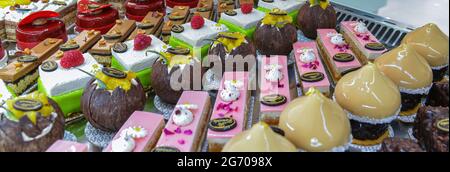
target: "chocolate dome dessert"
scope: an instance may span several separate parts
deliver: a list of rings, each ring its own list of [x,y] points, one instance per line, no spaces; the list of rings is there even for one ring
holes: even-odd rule
[[[346,110],[351,121],[353,140],[353,145],[372,146],[380,144],[383,140],[389,136],[388,128],[390,122],[396,118],[400,108],[401,99],[399,90],[395,83],[381,73],[374,63],[370,63],[355,71],[349,73],[340,79],[336,86],[335,93],[335,99],[338,104]]]
[[[430,67],[425,59],[415,51],[414,47],[408,44],[402,44],[402,45],[384,54],[375,60],[375,63],[381,72],[388,77],[399,87],[402,98],[402,107],[399,119],[405,122],[414,122],[414,117],[421,103],[421,99],[426,95],[427,95],[431,86],[433,75]]]
[[[297,22],[301,31],[302,31],[305,36],[311,39],[316,39],[317,35],[317,29],[335,29],[337,22],[337,18],[336,13],[334,7],[330,4],[328,0],[310,0],[305,3],[299,10],[298,16],[297,18]]]
[[[222,152],[296,152],[297,150],[295,146],[288,140],[282,136],[274,132],[269,125],[263,122],[261,122],[252,126],[252,128],[237,135],[232,138],[223,148]]]
[[[437,25],[431,23],[423,26],[411,32],[406,35],[402,42],[408,44],[414,48],[416,52],[425,58],[433,70],[433,75],[434,81],[439,81],[444,77],[445,73],[448,68],[449,58],[449,38],[446,34],[441,31]]]
[[[306,151],[345,151],[346,147],[351,140],[351,132],[350,123],[344,110],[339,105],[323,95],[319,90],[313,87],[307,92],[305,96],[296,99],[289,103],[288,105],[282,113],[280,117],[279,127],[285,132],[286,137],[296,145],[300,149]]]

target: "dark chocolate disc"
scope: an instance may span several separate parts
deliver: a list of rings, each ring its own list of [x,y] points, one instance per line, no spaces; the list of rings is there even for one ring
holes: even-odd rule
[[[39,101],[32,99],[19,99],[14,102],[13,107],[18,110],[26,112],[29,111],[36,111],[40,110],[43,106],[43,104]]]
[[[184,27],[180,25],[173,25],[171,29],[172,32],[177,33],[182,33],[184,31]]]
[[[126,44],[121,42],[117,43],[115,43],[112,48],[114,52],[118,53],[122,53],[126,52],[128,48]]]
[[[168,146],[159,146],[161,147],[156,147],[151,151],[154,152],[179,152],[181,151],[177,148]]]
[[[174,15],[170,15],[169,18],[169,20],[175,21],[179,20],[183,20],[185,17],[186,16]]]
[[[285,136],[285,132],[281,129],[275,126],[270,126],[272,130],[273,131],[278,134],[282,136]]]
[[[18,11],[30,11],[33,9],[29,8],[24,7],[26,8],[24,8],[20,7],[15,9]]]
[[[88,4],[88,9],[95,9],[100,8],[100,5],[96,4]]]
[[[208,128],[214,131],[219,132],[223,132],[228,131],[234,129],[237,125],[237,123],[235,119],[228,117],[224,117],[226,118],[217,118],[210,121],[208,125]]]
[[[104,35],[103,34],[103,38],[106,40],[112,40],[117,39],[121,37],[121,34],[109,33]]]
[[[195,11],[200,12],[206,12],[210,11],[210,8],[200,7],[202,8],[197,8],[197,10]]]
[[[238,38],[233,36],[221,34],[220,35],[219,33],[218,38],[224,38],[232,40],[238,40]]]
[[[334,60],[340,62],[350,62],[354,60],[354,56],[348,53],[339,53],[334,56],[333,57]]]
[[[324,79],[324,74],[320,72],[309,72],[307,73],[306,73],[300,76],[300,78],[302,81],[309,82],[316,82],[320,81]]]
[[[188,55],[190,53],[190,49],[186,48],[175,48],[169,47],[171,48],[168,48],[167,52],[175,55]]]
[[[385,46],[384,45],[380,43],[375,42],[373,43],[367,43],[365,46],[365,48],[373,51],[381,51],[385,50]]]
[[[442,119],[438,121],[436,125],[439,130],[445,132],[447,132],[448,134],[449,130],[449,118],[444,118],[446,119]]]
[[[50,72],[54,71],[58,68],[58,64],[54,61],[53,60],[49,61],[45,61],[43,64],[42,62],[41,69],[46,72]]]
[[[127,74],[124,72],[117,69],[108,67],[104,67],[103,69],[102,67],[102,71],[105,75],[115,78],[122,79],[127,77]]]
[[[275,1],[273,0],[261,0],[264,2],[269,3],[273,3]]]
[[[151,23],[139,23],[137,26],[137,28],[142,29],[149,29],[154,27],[155,25]]]
[[[38,57],[33,55],[23,55],[19,57],[16,59],[20,62],[24,62],[25,63],[29,62],[33,62],[37,61]]]
[[[52,4],[64,6],[67,6],[67,3],[63,1],[54,0],[53,2],[52,0]]]
[[[60,45],[60,50],[65,51],[74,50],[79,48],[81,47],[77,44],[67,43]]]
[[[278,106],[286,103],[287,99],[285,96],[278,94],[273,94],[271,95],[267,95],[262,97],[261,102],[263,104],[267,106]]]
[[[229,16],[236,16],[237,14],[237,12],[233,10],[226,10],[224,13]]]

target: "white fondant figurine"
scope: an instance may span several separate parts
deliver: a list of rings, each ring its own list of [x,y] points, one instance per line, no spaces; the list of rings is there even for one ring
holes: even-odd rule
[[[191,104],[180,104],[182,105],[177,105],[175,108],[175,112],[173,116],[172,117],[174,124],[181,127],[189,125],[194,120],[194,116],[191,110],[197,109],[198,107],[197,105]]]
[[[334,33],[330,33],[329,32],[328,37],[331,37],[330,42],[331,40],[331,43],[335,45],[342,46],[346,44],[342,34]]]
[[[363,34],[368,32],[368,30],[364,22],[360,21],[359,22],[355,24],[354,31],[358,33]]]
[[[281,73],[281,69],[284,67],[282,65],[274,64],[269,64],[271,65],[266,65],[264,68],[267,72],[265,76],[266,80],[270,81],[271,82],[277,82],[284,78],[282,71]]]
[[[311,63],[315,61],[316,61],[316,56],[315,58],[314,50],[312,49],[302,49],[304,50],[300,50],[300,61],[304,63]]]
[[[221,91],[220,96],[223,101],[228,102],[234,101],[238,99],[240,96],[239,87],[240,89],[243,85],[243,83],[241,81],[233,80],[232,81],[228,80],[224,82],[224,89]]]
[[[133,138],[127,135],[123,136],[120,136],[119,138],[112,141],[112,152],[132,152],[135,147],[135,142]]]

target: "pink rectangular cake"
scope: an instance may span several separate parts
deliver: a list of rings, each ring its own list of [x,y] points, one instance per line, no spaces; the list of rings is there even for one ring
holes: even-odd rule
[[[46,152],[88,152],[88,146],[85,144],[74,142],[62,140],[58,140],[47,149]]]
[[[271,125],[278,125],[279,119],[280,114],[291,100],[291,98],[295,96],[291,94],[289,84],[289,77],[287,67],[287,56],[275,56],[267,57],[265,56],[260,58],[261,62],[260,72],[261,72],[259,99],[260,103],[260,120],[265,122]]]
[[[346,21],[341,23],[341,32],[345,39],[349,43],[352,50],[363,64],[367,64],[368,61],[372,61],[387,51],[383,44],[379,42],[379,41],[367,28],[363,22],[353,21]]]
[[[155,145],[158,139],[162,132],[164,125],[164,121],[163,116],[158,114],[147,112],[135,111],[116,134],[111,142],[102,152],[149,152]]]
[[[201,146],[206,132],[205,131],[209,117],[211,104],[208,92],[200,91],[184,91],[181,96],[168,122],[165,127],[161,136],[153,152],[165,152],[169,151],[182,152],[193,152],[200,151]]]
[[[341,78],[342,74],[350,70],[361,67],[361,63],[358,60],[353,52],[349,47],[348,43],[344,39],[342,35],[338,33],[335,29],[318,29],[317,43],[319,47],[322,57],[325,63],[326,63],[331,74],[335,84]]]
[[[225,72],[222,79],[213,110],[210,121],[208,125],[208,131],[207,136],[209,152],[220,152],[227,141],[237,134],[243,131],[246,127],[247,113],[250,94],[248,88],[248,83],[249,77],[247,72]]]
[[[296,68],[298,76],[299,81],[301,84],[301,90],[304,95],[312,86],[318,89],[325,95],[330,95],[330,82],[328,77],[328,73],[326,72],[324,63],[320,59],[319,52],[318,54],[317,44],[314,42],[298,42],[293,45],[294,49],[294,53]]]

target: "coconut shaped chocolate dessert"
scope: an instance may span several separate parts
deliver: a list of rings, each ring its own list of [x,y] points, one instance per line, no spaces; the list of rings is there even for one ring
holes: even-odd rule
[[[114,68],[109,68],[105,67],[100,70],[95,72],[95,79],[91,79],[88,83],[83,93],[81,103],[81,108],[86,118],[90,123],[90,124],[96,128],[104,131],[113,132],[118,131],[134,111],[143,110],[145,105],[146,97],[143,86],[138,78],[137,78],[135,73],[129,71],[125,72]]]
[[[44,151],[52,145],[56,141],[63,138],[64,134],[64,117],[62,112],[58,105],[52,100],[48,98],[43,94],[36,92],[30,94],[12,99],[7,100],[1,104],[3,104],[0,110],[0,152],[40,152]]]
[[[211,58],[216,57],[220,57],[221,62],[223,71],[227,70],[225,66],[229,60],[234,62],[229,65],[236,63],[235,62],[241,61],[240,59],[233,59],[236,57],[242,57],[242,61],[243,62],[244,58],[253,58],[253,61],[255,61],[256,53],[256,49],[253,43],[250,39],[246,38],[245,34],[238,32],[222,32],[217,36],[216,40],[212,43],[208,53],[210,59]],[[242,70],[247,71],[251,68],[253,64],[247,64],[242,66]],[[230,66],[233,71],[234,71],[238,68],[237,63],[236,65]]]
[[[199,89],[194,89],[194,83],[201,83],[201,81],[195,79],[201,79],[202,74],[204,73],[200,66],[196,69],[200,69],[200,71],[196,70],[195,65],[200,65],[200,61],[195,57],[192,54],[188,48],[175,47],[171,47],[161,52],[148,51],[150,52],[159,54],[160,58],[153,64],[152,81],[152,86],[157,96],[162,100],[167,103],[172,104],[176,104],[181,95],[183,90],[201,90],[201,84]],[[178,82],[180,88],[176,88],[177,82]],[[178,77],[175,79],[172,77]]]
[[[286,11],[275,8],[264,17],[258,24],[256,30],[254,34],[254,40],[258,51],[263,55],[289,55],[293,48],[293,44],[297,41],[297,32],[296,27],[292,24],[293,20]]]
[[[300,29],[306,37],[312,39],[316,39],[317,35],[317,29],[335,29],[337,22],[337,18],[336,13],[334,8],[330,5],[329,0],[310,0],[305,3],[300,9],[297,18],[297,23]]]

